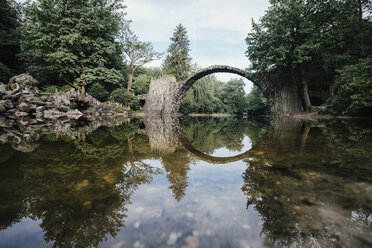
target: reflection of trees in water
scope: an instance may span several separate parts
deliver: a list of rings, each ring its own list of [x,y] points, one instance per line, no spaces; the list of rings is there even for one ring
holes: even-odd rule
[[[13,151],[10,147],[0,146],[2,152],[1,156],[0,169],[0,230],[3,230],[12,225],[18,222],[22,219],[25,214],[26,210],[24,199],[25,195],[24,188],[24,175],[22,171],[19,166],[12,166],[18,163],[19,161],[16,156],[19,152]]]
[[[301,247],[368,246],[372,245],[372,199],[370,195],[372,188],[370,181],[371,175],[370,170],[372,166],[370,162],[366,163],[357,163],[365,161],[356,159],[352,164],[344,163],[344,153],[336,148],[338,143],[346,140],[328,139],[329,133],[337,129],[332,126],[321,129],[320,128],[310,129],[305,140],[304,146],[302,146],[304,125],[309,125],[300,122],[298,126],[294,125],[286,129],[283,125],[279,130],[269,131],[260,144],[256,157],[244,160],[249,166],[243,174],[244,183],[242,190],[247,198],[247,208],[251,205],[259,212],[263,222],[262,233],[265,237],[266,244],[271,247],[287,247],[293,245]],[[370,173],[359,178],[360,172],[368,172]],[[345,136],[350,138],[350,133],[344,133]]]
[[[191,159],[189,155],[185,150],[177,149],[174,153],[168,154],[162,156],[162,162],[167,174],[166,175],[168,180],[171,185],[169,188],[172,190],[173,195],[177,201],[180,201],[184,196],[186,192],[187,184],[188,186],[187,179],[188,179],[187,174],[190,169],[189,164],[190,166]]]
[[[185,137],[196,149],[202,152],[210,154],[214,152],[217,149],[224,147],[232,151],[241,151],[244,146],[243,141],[244,137],[247,136],[251,139],[252,144],[255,144],[265,132],[267,124],[264,120],[247,120],[240,118],[227,117],[225,118],[185,118],[181,119],[182,130]]]
[[[0,180],[8,186],[1,188],[1,195],[6,195],[10,189],[12,194],[21,197],[19,201],[14,198],[6,199],[7,207],[19,211],[15,213],[7,209],[1,217],[1,227],[4,228],[26,216],[42,220],[40,225],[45,232],[45,241],[54,242],[55,247],[79,247],[96,246],[109,235],[115,236],[119,228],[123,226],[128,204],[131,204],[130,198],[139,185],[150,182],[154,174],[160,172],[140,161],[144,159],[156,157],[150,151],[147,137],[142,135],[132,136],[139,128],[139,122],[133,122],[129,124],[111,129],[101,128],[91,133],[84,140],[73,140],[65,135],[57,137],[49,133],[41,137],[41,146],[32,153],[18,153],[19,157],[15,161],[8,160],[12,182]],[[133,145],[127,142],[133,139]],[[2,178],[7,174],[1,174]]]
[[[194,144],[199,150],[209,152],[223,146],[233,149],[238,149],[244,136],[251,138],[253,148],[253,157],[244,161],[249,165],[243,176],[245,182],[242,189],[247,198],[248,205],[253,204],[262,217],[264,234],[268,245],[275,246],[289,246],[295,243],[307,247],[319,245],[323,247],[342,245],[344,241],[352,246],[371,243],[371,168],[372,154],[371,133],[363,128],[335,124],[325,128],[311,128],[311,123],[289,122],[284,124],[273,122],[273,128],[267,131],[266,124],[261,122],[237,119],[204,118],[201,120],[183,119],[183,130],[191,143],[194,137],[199,144]],[[148,136],[139,133],[140,120],[135,120],[128,124],[112,128],[102,127],[91,133],[82,140],[74,140],[67,136],[58,136],[48,133],[42,135],[39,148],[30,153],[22,153],[4,148],[5,154],[0,159],[0,197],[6,201],[0,203],[0,227],[4,229],[26,216],[41,220],[41,226],[45,232],[45,239],[57,246],[75,247],[96,246],[109,235],[115,236],[120,227],[124,226],[124,220],[131,197],[139,185],[150,182],[159,171],[148,165],[145,159],[161,159],[173,194],[176,200],[181,200],[186,193],[188,174],[193,159],[191,154],[181,147],[176,148],[174,153],[162,155],[151,150]]]

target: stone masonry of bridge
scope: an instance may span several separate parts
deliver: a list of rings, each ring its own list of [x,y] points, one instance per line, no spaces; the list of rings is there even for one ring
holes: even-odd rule
[[[302,111],[302,104],[296,88],[287,85],[283,86],[273,84],[264,79],[256,80],[250,78],[244,70],[225,65],[215,65],[200,70],[185,80],[177,82],[175,77],[166,75],[156,79],[152,79],[150,83],[149,93],[144,97],[145,103],[143,110],[146,115],[177,115],[183,99],[188,89],[198,80],[205,76],[215,73],[232,73],[248,79],[260,89],[268,100],[273,114],[278,115],[288,115],[300,112]]]

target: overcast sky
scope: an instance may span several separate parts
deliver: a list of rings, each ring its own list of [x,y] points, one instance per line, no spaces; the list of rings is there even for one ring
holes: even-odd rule
[[[190,54],[194,62],[203,67],[217,64],[234,66],[243,69],[249,66],[249,61],[245,55],[246,47],[245,39],[248,33],[251,29],[251,19],[257,20],[262,16],[269,5],[268,0],[155,0],[126,0],[128,18],[132,20],[132,28],[141,40],[152,42],[156,50],[165,52],[170,43],[169,39],[172,35],[175,27],[180,23],[186,27],[191,44],[191,50]],[[225,81],[231,77],[235,78],[234,74],[219,74],[218,78]],[[162,60],[151,63],[151,66],[161,66]]]

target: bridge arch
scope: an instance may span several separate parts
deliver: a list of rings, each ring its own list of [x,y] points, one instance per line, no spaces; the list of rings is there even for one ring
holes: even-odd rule
[[[179,83],[179,88],[175,93],[173,101],[173,112],[178,113],[179,110],[183,99],[185,97],[186,93],[195,82],[200,79],[208,75],[216,73],[230,73],[238,75],[247,79],[257,86],[263,91],[263,87],[258,83],[254,81],[254,80],[247,76],[247,74],[244,70],[226,65],[213,65],[215,66],[210,66],[206,68],[199,70],[194,74],[185,80],[180,82]],[[265,93],[264,91],[265,96],[267,97]]]
[[[205,76],[216,73],[230,73],[238,75],[247,79],[250,81],[260,89],[268,100],[274,114],[279,114],[280,109],[289,109],[283,105],[287,104],[292,105],[288,101],[286,95],[279,91],[277,93],[270,85],[266,79],[255,80],[249,77],[244,70],[226,65],[215,65],[200,70],[185,80],[177,82],[176,78],[174,76],[164,75],[159,78],[152,79],[150,83],[149,93],[140,97],[146,101],[142,111],[147,115],[178,115],[179,110],[183,99],[185,96],[188,89],[199,79]],[[274,101],[277,97],[280,101]]]

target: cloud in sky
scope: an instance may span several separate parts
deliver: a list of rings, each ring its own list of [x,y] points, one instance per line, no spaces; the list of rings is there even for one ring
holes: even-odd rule
[[[251,19],[258,20],[265,12],[269,5],[268,0],[186,0],[126,0],[128,18],[133,21],[132,27],[142,41],[151,41],[155,48],[159,51],[165,52],[170,42],[169,38],[171,37],[176,26],[181,23],[187,28],[189,37],[191,44],[191,50],[190,54],[193,59],[193,63],[196,63],[202,67],[218,64],[225,64],[243,69],[249,66],[249,61],[245,55],[246,47],[245,39],[248,33],[251,29]],[[219,79],[226,80],[234,76],[230,74],[218,75]],[[150,66],[160,66],[163,61],[155,61]]]

